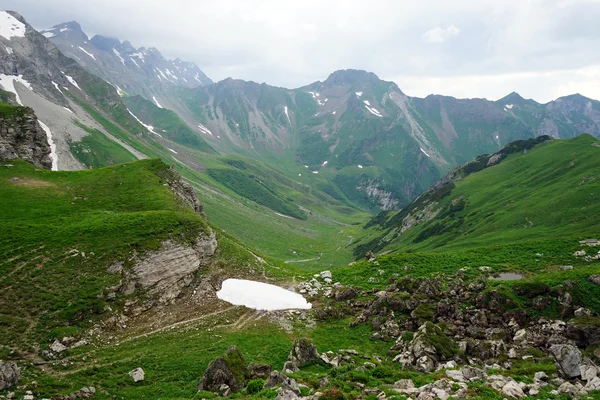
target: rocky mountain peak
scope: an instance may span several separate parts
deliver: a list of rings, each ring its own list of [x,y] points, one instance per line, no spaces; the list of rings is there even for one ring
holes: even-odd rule
[[[71,41],[77,43],[84,43],[90,40],[82,29],[80,24],[75,21],[71,21],[56,25],[49,29],[40,32],[46,37],[50,39],[51,38],[60,37]]]
[[[89,40],[95,47],[100,49],[104,51],[111,52],[115,48],[121,46],[121,42],[116,38],[100,35],[96,35]]]
[[[369,83],[381,81],[378,76],[373,73],[362,70],[347,69],[345,70],[339,70],[332,73],[323,83],[326,85],[331,86],[352,85],[364,83]]]

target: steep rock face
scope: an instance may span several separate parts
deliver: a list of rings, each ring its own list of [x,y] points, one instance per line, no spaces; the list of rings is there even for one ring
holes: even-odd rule
[[[139,286],[143,289],[147,290],[149,294],[158,296],[162,302],[168,302],[176,298],[180,293],[182,288],[191,283],[194,274],[201,266],[206,265],[207,261],[214,253],[217,247],[217,243],[214,232],[210,230],[208,234],[200,234],[193,246],[174,242],[170,240],[163,242],[159,250],[145,254],[132,269],[132,274],[129,278],[131,287]]]
[[[12,159],[19,158],[32,163],[39,167],[47,169],[51,169],[52,165],[52,161],[50,156],[51,150],[46,134],[38,122],[36,117],[30,108],[18,107],[10,107],[11,113],[0,113],[0,159]]]

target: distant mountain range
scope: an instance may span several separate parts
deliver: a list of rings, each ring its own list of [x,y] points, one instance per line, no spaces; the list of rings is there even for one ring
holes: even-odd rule
[[[149,132],[153,140],[167,140],[188,148],[225,155],[236,155],[271,164],[289,177],[322,191],[344,204],[374,211],[396,209],[408,203],[457,165],[467,162],[484,153],[494,153],[512,141],[546,135],[557,138],[569,138],[585,132],[600,138],[600,102],[577,95],[566,96],[546,104],[524,99],[515,92],[500,100],[464,99],[434,95],[423,98],[409,97],[394,83],[381,80],[375,74],[357,70],[343,70],[332,73],[326,80],[295,89],[288,89],[234,79],[213,83],[196,65],[179,60],[167,61],[157,49],[134,48],[129,42],[98,35],[89,39],[77,22],[67,22],[37,33],[30,27],[18,46],[13,43],[16,39],[0,39],[6,45],[0,47],[0,59],[4,76],[21,76],[33,85],[33,92],[59,107],[51,108],[68,119],[72,117],[63,109],[72,102],[71,95],[83,93],[82,99],[96,107],[130,132]],[[66,127],[58,133],[59,152],[63,152],[63,160],[71,159],[70,145],[88,134],[73,123],[60,123]],[[75,162],[59,163],[60,168],[83,167]],[[50,119],[54,113],[41,113],[40,119]],[[197,168],[198,160],[184,160]],[[62,91],[63,86],[70,88],[67,97]],[[73,132],[63,139],[60,132]],[[80,82],[79,89],[72,82]],[[14,78],[2,78],[6,82]]]

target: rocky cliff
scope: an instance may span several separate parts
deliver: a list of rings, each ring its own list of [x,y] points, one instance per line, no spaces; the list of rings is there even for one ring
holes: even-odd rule
[[[46,133],[38,121],[32,109],[24,107],[20,107],[7,105],[1,105],[0,110],[0,159],[10,160],[20,158],[34,164],[39,167],[47,169],[51,169],[52,165],[51,152],[51,148]]]

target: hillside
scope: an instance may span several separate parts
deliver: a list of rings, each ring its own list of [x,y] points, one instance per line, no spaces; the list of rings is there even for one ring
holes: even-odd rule
[[[590,216],[599,211],[600,175],[599,141],[589,135],[581,135],[575,138],[563,140],[550,140],[546,138],[512,143],[494,155],[482,156],[454,171],[398,213],[383,213],[367,224],[370,237],[355,248],[355,256],[362,256],[366,251],[432,249],[451,249],[512,243],[556,237],[578,237],[597,234],[598,226]]]

